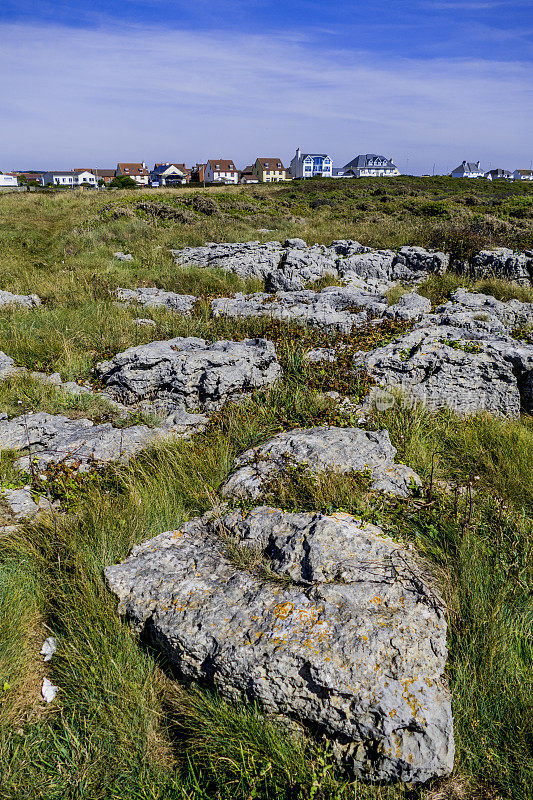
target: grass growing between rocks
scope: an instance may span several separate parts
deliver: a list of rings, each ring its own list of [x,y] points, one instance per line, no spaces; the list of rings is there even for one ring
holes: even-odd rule
[[[2,797],[182,798],[329,798],[333,799],[527,797],[533,775],[529,749],[532,733],[529,709],[533,695],[531,621],[532,522],[519,503],[524,466],[533,445],[532,430],[520,423],[498,423],[497,436],[487,437],[491,422],[479,417],[460,423],[451,415],[431,415],[420,409],[398,409],[374,420],[378,428],[386,424],[404,460],[429,479],[433,463],[433,479],[458,480],[467,494],[447,494],[434,489],[434,499],[386,502],[345,478],[326,476],[284,491],[294,507],[352,511],[376,522],[407,543],[412,542],[429,558],[443,586],[450,620],[450,671],[456,725],[458,778],[422,789],[357,785],[339,777],[326,750],[305,737],[294,741],[285,727],[264,718],[256,708],[232,705],[204,691],[185,689],[168,678],[164,658],[141,648],[115,610],[115,601],[103,586],[102,568],[125,557],[133,545],[212,507],[218,485],[228,475],[234,456],[284,428],[324,422],[341,423],[304,385],[292,382],[222,411],[207,432],[190,445],[183,442],[163,443],[124,467],[112,469],[80,491],[78,509],[73,517],[31,527],[31,537],[21,532],[4,541],[0,560],[22,594],[19,625],[9,629],[11,645],[1,652],[1,667],[9,685],[0,712],[4,726],[0,745]],[[35,715],[37,685],[17,684],[14,678],[27,658],[37,611],[59,640],[59,650],[46,671],[60,689],[55,707]],[[519,442],[523,452],[522,466],[501,478],[496,467]],[[466,441],[477,445],[463,472],[456,471]],[[487,491],[470,493],[472,467],[481,476]],[[14,582],[7,581],[7,603]]]
[[[363,328],[346,338],[270,319],[248,320],[212,319],[205,300],[213,296],[261,288],[230,275],[175,267],[165,249],[213,240],[230,241],[303,235],[309,243],[348,237],[379,248],[415,244],[452,247],[457,257],[491,243],[525,247],[533,244],[528,198],[533,187],[473,185],[445,179],[406,179],[390,182],[311,182],[301,185],[155,193],[45,194],[0,198],[2,289],[41,295],[44,305],[30,312],[0,311],[0,348],[21,366],[60,374],[65,381],[92,378],[94,364],[138,343],[191,335],[211,340],[263,336],[275,341],[285,374],[282,382],[216,414],[206,432],[191,441],[163,441],[130,462],[78,480],[60,472],[49,476],[49,490],[63,501],[66,512],[22,527],[0,541],[0,797],[15,800],[253,800],[529,800],[533,783],[531,708],[533,704],[532,494],[533,428],[530,421],[502,421],[483,416],[460,420],[449,412],[434,414],[398,403],[386,412],[373,412],[365,427],[387,428],[401,459],[422,476],[425,488],[409,500],[391,500],[369,493],[365,476],[307,475],[299,471],[272,488],[271,501],[289,509],[346,510],[382,526],[390,535],[418,549],[439,581],[448,608],[451,688],[453,692],[457,755],[453,778],[422,787],[362,785],[338,774],[324,745],[249,706],[228,703],[206,690],[183,686],[173,678],[164,657],[142,645],[116,611],[116,600],[104,586],[103,569],[127,556],[132,546],[212,508],[237,455],[285,429],[325,424],[353,426],[321,392],[334,391],[363,396],[370,383],[350,376],[352,351],[381,345],[404,330],[394,322]],[[0,412],[44,410],[99,419],[109,412],[97,400],[66,396],[49,387],[17,377],[0,384]],[[190,318],[161,311],[114,303],[111,292],[119,286],[152,285],[205,298]],[[424,289],[434,304],[444,302],[464,279],[432,277]],[[33,481],[14,470],[15,453],[0,452],[0,476],[3,486]],[[306,350],[336,344],[344,354],[335,364],[306,364]],[[153,200],[188,213],[187,224],[167,218],[152,208],[118,211]],[[48,707],[39,698],[44,675],[60,688],[56,700]],[[48,635],[57,637],[59,651],[46,665],[38,651]],[[490,283],[492,293],[527,300],[520,287]],[[156,327],[140,328],[132,322],[138,316],[153,318]],[[132,263],[112,259],[115,249],[134,254]]]

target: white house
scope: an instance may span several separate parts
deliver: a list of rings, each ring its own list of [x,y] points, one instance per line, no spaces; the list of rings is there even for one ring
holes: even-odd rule
[[[40,177],[41,186],[45,186],[49,184],[66,188],[73,188],[77,183],[77,174],[73,171],[50,171],[42,173]]]
[[[401,173],[392,160],[384,156],[373,154],[361,155],[357,156],[347,164],[338,172],[342,173],[342,177],[369,177],[373,176],[386,177],[391,177],[400,175]]]
[[[0,173],[0,187],[14,187],[18,186],[18,181],[16,176],[10,174]]]
[[[533,181],[533,170],[522,169],[522,170],[518,169],[513,172],[513,178],[516,180],[526,180]]]
[[[88,185],[94,188],[98,187],[98,179],[91,171],[87,170],[74,170],[76,177],[76,185]]]
[[[509,171],[504,169],[494,169],[487,172],[484,177],[488,180],[502,180],[506,179],[509,180],[513,178],[513,174]]]
[[[333,169],[333,163],[331,158],[326,154],[320,154],[304,153],[298,148],[291,162],[289,171],[292,178],[309,178],[319,175],[323,177],[332,177]]]
[[[484,172],[481,168],[480,161],[472,162],[463,161],[456,169],[451,172],[451,177],[462,178],[477,178],[484,177]]]
[[[232,160],[220,159],[209,159],[206,164],[204,181],[207,183],[214,183],[237,184],[239,181],[239,173]]]

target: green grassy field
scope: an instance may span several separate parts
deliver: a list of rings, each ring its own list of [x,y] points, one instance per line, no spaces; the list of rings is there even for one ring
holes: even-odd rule
[[[414,544],[432,566],[448,607],[449,653],[448,673],[453,695],[457,756],[453,777],[424,787],[363,785],[337,773],[327,748],[309,738],[293,739],[282,726],[253,707],[230,704],[211,694],[178,684],[161,655],[142,647],[116,612],[116,601],[103,584],[103,568],[125,557],[133,546],[211,507],[236,455],[280,430],[325,423],[350,425],[320,393],[328,390],[364,394],[368,387],[349,378],[344,365],[306,365],[304,350],[329,342],[326,334],[266,320],[211,319],[207,302],[198,305],[191,319],[143,308],[156,327],[142,329],[132,323],[140,310],[113,302],[114,288],[150,285],[209,298],[239,291],[258,291],[262,285],[213,271],[176,268],[167,248],[216,241],[272,240],[298,235],[310,243],[349,237],[380,248],[414,244],[444,248],[460,258],[488,245],[533,249],[533,186],[402,177],[389,181],[312,181],[287,185],[121,192],[48,192],[0,196],[0,289],[40,295],[44,305],[32,311],[0,310],[0,349],[28,368],[60,373],[65,380],[90,380],[95,363],[137,343],[192,334],[211,339],[262,335],[275,341],[285,377],[274,389],[254,393],[243,404],[227,406],[193,442],[163,441],[127,464],[81,478],[68,474],[49,475],[47,491],[62,502],[65,513],[24,527],[0,541],[0,797],[87,800],[400,800],[526,800],[533,797],[533,421],[501,421],[483,415],[465,419],[401,405],[372,417],[370,426],[388,429],[400,459],[420,473],[426,487],[419,497],[396,501],[369,494],[355,477],[295,475],[291,482],[272,486],[271,502],[288,509],[346,510],[378,524],[400,541]],[[98,420],[115,418],[103,401],[69,396],[36,382],[14,378],[0,384],[0,411],[11,415],[37,409]],[[349,350],[371,348],[402,330],[392,323],[379,329],[358,329],[344,341]],[[463,282],[452,275],[430,280],[422,290],[437,303]],[[19,486],[33,479],[14,470],[12,453],[0,454],[0,485]],[[499,282],[475,286],[503,298],[533,299],[529,290]],[[60,687],[55,702],[46,707],[39,695],[44,674]],[[57,636],[58,652],[44,665],[38,650],[48,635]],[[112,258],[117,249],[134,254],[131,263]],[[450,482],[458,491],[444,493],[441,481]]]

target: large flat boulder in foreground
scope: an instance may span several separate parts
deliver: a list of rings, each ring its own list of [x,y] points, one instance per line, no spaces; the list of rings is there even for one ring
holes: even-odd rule
[[[235,471],[221,488],[222,496],[257,500],[268,487],[269,482],[286,474],[294,465],[304,465],[309,472],[321,472],[329,470],[341,473],[370,471],[372,483],[371,489],[407,497],[413,484],[420,485],[420,479],[413,470],[405,465],[393,463],[397,451],[391,443],[387,430],[371,432],[356,428],[316,427],[308,429],[296,429],[278,434],[266,442],[245,452],[234,461]]]
[[[179,338],[132,347],[117,355],[111,360],[97,365],[97,375],[102,380],[110,394],[122,402],[129,404],[149,399],[156,408],[168,410],[179,408],[213,411],[221,407],[226,401],[254,388],[271,385],[281,376],[281,370],[273,343],[264,339],[248,339],[241,341],[222,340],[209,344],[203,339],[191,337]]]
[[[454,753],[452,712],[444,674],[446,658],[446,625],[443,606],[410,553],[385,536],[379,528],[342,513],[331,515],[283,512],[269,507],[257,507],[247,514],[240,512],[192,519],[177,531],[166,532],[135,548],[127,560],[106,570],[107,583],[119,599],[119,611],[130,618],[139,632],[161,648],[183,678],[209,683],[230,699],[246,698],[259,703],[265,711],[285,715],[327,737],[338,760],[353,773],[368,779],[419,782],[451,773]],[[226,550],[228,541],[259,554],[276,580],[261,578],[261,572],[236,568]]]

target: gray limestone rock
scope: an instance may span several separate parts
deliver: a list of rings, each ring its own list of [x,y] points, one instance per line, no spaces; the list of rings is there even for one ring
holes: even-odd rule
[[[0,380],[5,377],[17,371],[14,365],[14,361],[11,357],[7,356],[4,352],[0,351]]]
[[[113,254],[115,258],[121,261],[132,261],[133,259],[133,255],[128,253],[129,254],[126,254],[121,251],[118,251]]]
[[[172,292],[167,291],[154,287],[143,287],[135,289],[131,289],[117,288],[117,295],[120,300],[129,303],[137,303],[149,307],[162,307],[174,312],[189,315],[197,299],[194,295],[182,295]]]
[[[224,340],[208,344],[205,340],[192,337],[179,338],[132,347],[117,355],[111,360],[97,364],[96,373],[112,396],[128,404],[146,400],[151,401],[156,409],[169,412],[180,407],[187,410],[203,409],[207,411],[217,410],[228,400],[252,389],[271,385],[280,377],[281,371],[273,343],[263,339],[249,339],[237,342]]]
[[[453,720],[444,671],[447,656],[445,611],[437,594],[411,553],[384,535],[380,529],[346,514],[295,514],[260,506],[245,514],[238,512],[193,519],[176,531],[166,532],[137,547],[123,563],[105,569],[108,586],[119,598],[119,612],[128,616],[144,639],[161,648],[182,678],[209,683],[230,700],[246,699],[259,703],[264,710],[294,720],[327,738],[339,763],[364,779],[421,782],[451,773],[454,757]],[[236,568],[227,548],[228,542],[256,553],[283,582],[263,579],[260,572]]]
[[[512,329],[525,327],[533,325],[533,304],[519,301],[515,299],[506,302],[498,301],[492,296],[479,293],[474,293],[460,287],[451,295],[451,300],[436,309],[434,319],[440,324],[455,325],[459,327],[466,326],[473,330],[477,327],[485,330],[500,331],[506,328]],[[488,327],[483,324],[488,322]]]
[[[444,325],[423,327],[423,322],[420,327],[386,345],[368,353],[359,352],[354,359],[356,367],[363,367],[380,386],[399,387],[406,394],[425,403],[430,409],[450,408],[462,415],[486,411],[499,416],[518,417],[521,407],[528,412],[532,409],[533,359],[533,347],[516,341],[505,334],[488,336],[483,330],[473,333],[463,328]]]
[[[313,282],[325,276],[338,277],[338,273],[336,267],[337,257],[328,254],[326,248],[321,246],[307,247],[304,242],[305,249],[301,246],[289,248],[284,254],[279,268],[271,272],[266,278],[265,289],[270,292],[281,290],[286,291],[296,291],[304,289],[308,283]],[[285,244],[287,247],[288,242],[297,240],[287,240]]]
[[[400,249],[393,262],[394,278],[397,280],[411,280],[415,279],[414,273],[419,273],[423,279],[429,273],[443,274],[448,269],[450,260],[449,255],[439,251],[429,251],[421,247],[415,246],[405,246]],[[407,269],[404,273],[401,268],[402,266]]]
[[[349,256],[343,260],[340,260],[337,267],[340,274],[345,278],[349,273],[353,273],[365,279],[372,278],[383,280],[390,280],[392,272],[392,267],[395,256],[395,252],[388,250],[377,250]]]
[[[37,412],[12,419],[0,421],[0,450],[11,449],[25,453],[16,463],[17,468],[28,472],[32,463],[39,470],[46,469],[51,462],[77,466],[81,471],[116,460],[124,460],[145,447],[162,434],[159,430],[140,425],[119,429],[108,423],[98,425],[87,419],[72,420],[61,415],[53,415],[43,412]]]
[[[0,309],[5,307],[14,306],[18,306],[29,309],[41,305],[41,300],[36,294],[26,295],[20,295],[14,294],[8,291],[0,290]]]
[[[153,320],[148,318],[137,318],[133,320],[134,324],[141,327],[155,327],[157,323]]]
[[[523,285],[530,286],[533,278],[533,252],[529,251],[520,253],[507,248],[494,248],[480,251],[467,262],[454,264],[454,268],[461,273],[465,273],[473,278],[478,279],[495,277],[514,281]]]
[[[246,317],[265,316],[286,321],[292,321],[331,330],[337,330],[344,333],[349,333],[351,329],[368,323],[368,312],[377,317],[382,315],[388,307],[385,298],[381,295],[365,291],[356,285],[343,287],[334,286],[325,288],[319,292],[308,290],[293,292],[278,292],[274,295],[259,293],[251,295],[236,294],[233,298],[219,298],[212,301],[211,308],[215,316]]]
[[[19,522],[30,519],[43,511],[50,511],[52,508],[50,501],[43,497],[38,497],[34,500],[34,495],[29,486],[16,489],[0,488],[0,503],[7,507],[9,515],[14,521]]]
[[[222,497],[257,500],[268,487],[269,481],[285,474],[288,468],[295,465],[305,465],[310,472],[332,471],[342,473],[370,471],[372,479],[371,490],[403,496],[408,496],[412,485],[420,485],[421,481],[414,471],[405,465],[393,463],[397,451],[390,441],[388,431],[371,432],[355,428],[317,427],[308,429],[298,429],[281,433],[259,446],[247,451],[236,459],[233,466],[235,471],[221,488]]]
[[[190,247],[179,250],[170,250],[178,266],[194,266],[202,268],[218,268],[235,273],[242,278],[264,278],[271,272],[278,267],[283,253],[283,248],[279,242],[269,242],[262,244],[258,242],[249,242],[245,243],[209,243],[202,247]]]
[[[419,319],[431,311],[431,300],[416,293],[412,292],[403,295],[398,302],[385,310],[385,316],[404,321],[414,320]]]

